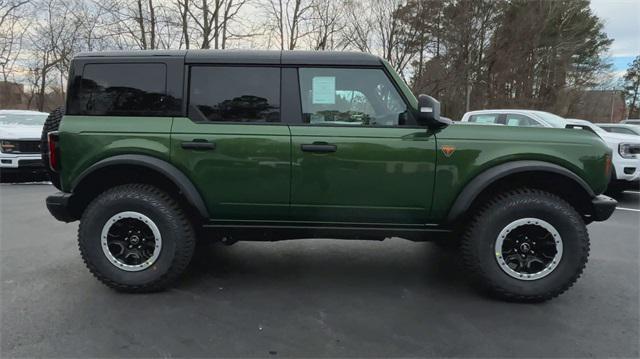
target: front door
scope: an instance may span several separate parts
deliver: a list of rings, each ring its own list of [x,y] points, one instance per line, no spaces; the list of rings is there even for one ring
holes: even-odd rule
[[[298,68],[301,104],[301,124],[291,126],[292,151],[291,215],[293,220],[320,222],[367,223],[380,225],[423,224],[427,221],[433,192],[435,159],[435,137],[424,128],[412,126],[407,104],[382,69]]]
[[[190,70],[188,118],[174,118],[171,141],[171,154],[173,163],[187,174],[200,192],[213,219],[246,221],[287,219],[289,206],[291,149],[289,127],[280,120],[280,67],[204,66],[192,66]]]

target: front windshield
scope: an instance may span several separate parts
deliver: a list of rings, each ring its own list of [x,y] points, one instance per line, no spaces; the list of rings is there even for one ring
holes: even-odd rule
[[[11,125],[34,126],[42,126],[44,123],[48,115],[46,114],[0,114],[0,125],[4,125],[7,126]]]
[[[546,122],[554,127],[563,128],[566,126],[566,120],[563,118],[554,114],[546,112],[538,111],[534,113],[539,116],[541,118]]]

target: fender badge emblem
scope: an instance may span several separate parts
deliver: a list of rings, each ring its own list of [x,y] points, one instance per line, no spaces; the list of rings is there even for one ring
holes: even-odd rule
[[[456,150],[455,146],[446,145],[440,146],[443,153],[447,158],[451,156],[455,151]]]

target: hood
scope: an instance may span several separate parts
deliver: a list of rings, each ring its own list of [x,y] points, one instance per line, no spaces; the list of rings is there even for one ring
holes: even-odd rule
[[[2,125],[0,128],[0,139],[35,139],[39,140],[41,137],[43,127],[39,125],[35,126],[21,125],[14,125],[10,126]]]

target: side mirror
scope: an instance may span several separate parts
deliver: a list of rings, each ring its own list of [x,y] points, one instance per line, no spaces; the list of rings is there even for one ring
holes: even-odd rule
[[[440,102],[434,98],[424,94],[418,96],[418,112],[416,118],[419,125],[428,127],[434,129],[444,128],[452,123],[452,121],[448,119],[440,117]]]

